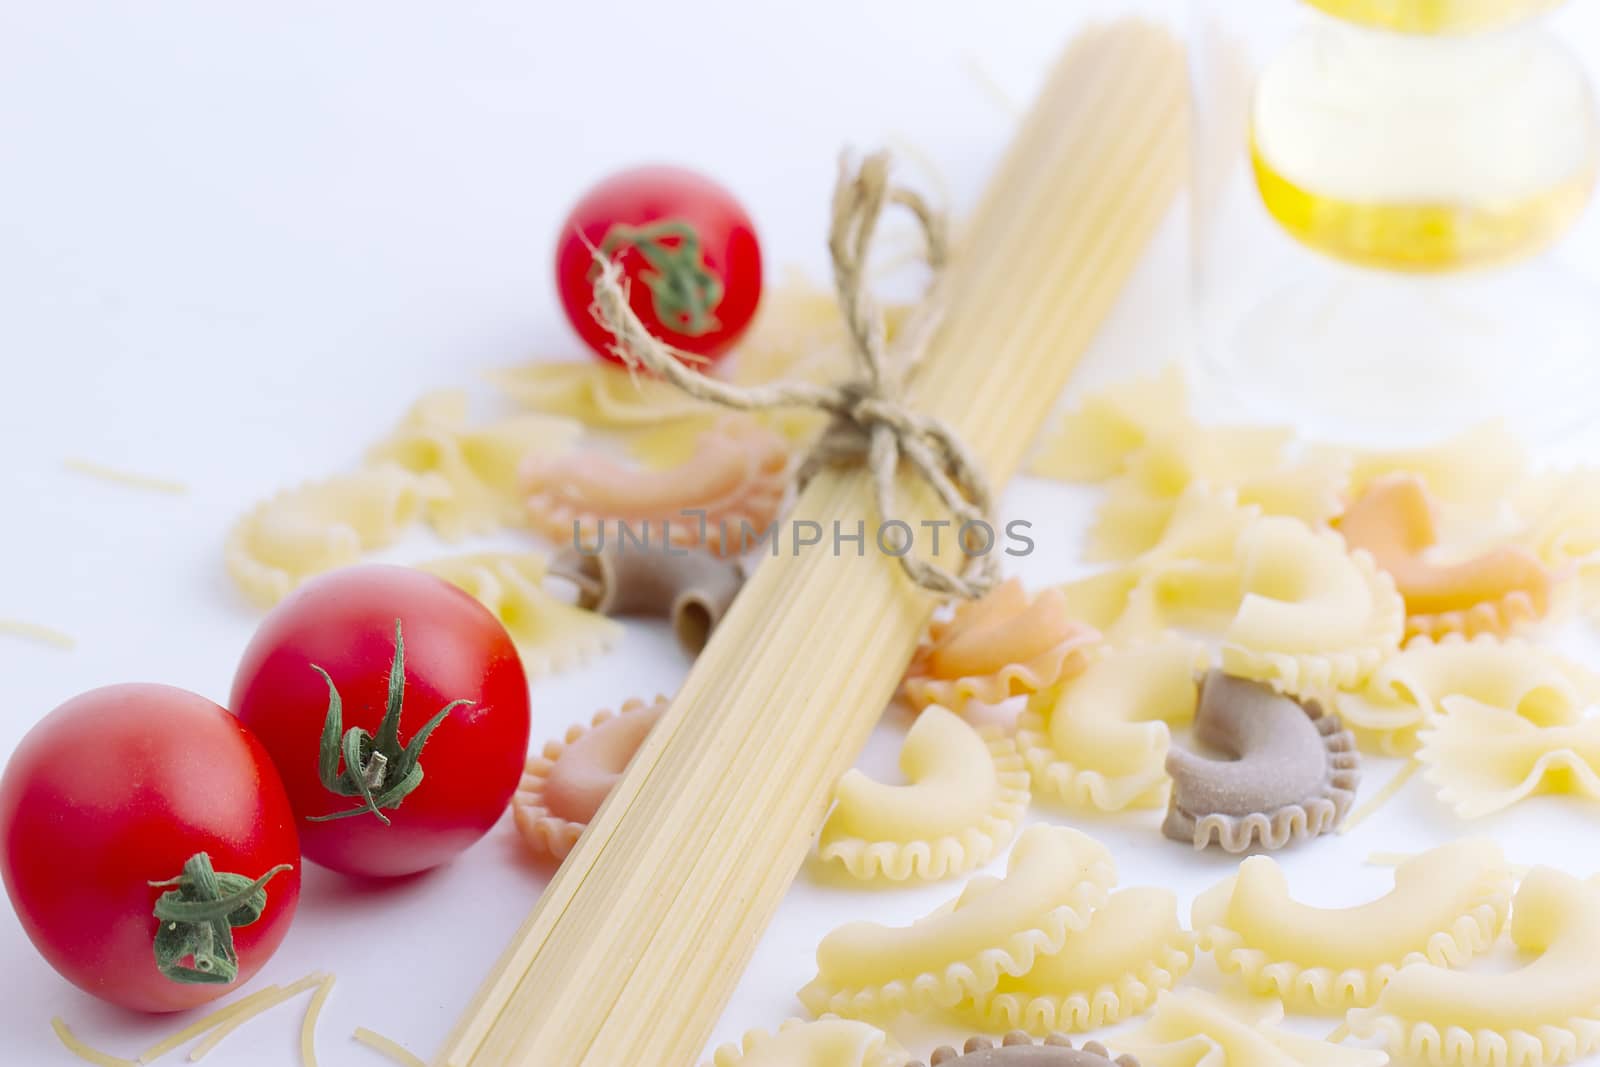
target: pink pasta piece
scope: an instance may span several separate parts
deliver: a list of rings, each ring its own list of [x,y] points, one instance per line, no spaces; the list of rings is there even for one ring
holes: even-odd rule
[[[1422,481],[1414,475],[1398,472],[1376,479],[1346,510],[1337,525],[1350,547],[1368,550],[1380,568],[1391,574],[1407,608],[1407,636],[1439,637],[1454,633],[1470,637],[1485,633],[1505,637],[1518,626],[1542,618],[1549,612],[1556,576],[1527,549],[1506,545],[1456,563],[1437,563],[1427,557],[1439,541],[1433,504]]]
[[[605,709],[597,714],[589,726],[574,725],[561,740],[548,742],[540,754],[530,758],[512,804],[513,817],[521,835],[536,855],[558,861],[565,858],[606,799],[650,731],[669,706],[667,698],[658,696],[652,704],[630,699],[615,714]]]
[[[699,436],[690,459],[667,470],[640,469],[594,451],[537,460],[524,473],[531,525],[560,543],[597,545],[621,539],[623,526],[635,542],[645,538],[658,552],[665,542],[677,547],[703,547],[720,554],[736,554],[755,545],[774,522],[788,486],[791,445],[784,437],[746,417],[726,417]]]
[[[1101,639],[1098,631],[1071,618],[1065,598],[1059,589],[1049,588],[1030,599],[1018,579],[1010,579],[979,600],[958,604],[950,618],[933,622],[902,683],[902,696],[918,710],[935,703],[958,710],[971,701],[988,706],[1021,694],[1036,692],[1083,671],[1091,649]]]

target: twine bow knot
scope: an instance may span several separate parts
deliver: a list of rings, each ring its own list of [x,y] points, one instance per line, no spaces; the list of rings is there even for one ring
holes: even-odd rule
[[[977,599],[999,582],[999,567],[987,518],[993,513],[993,491],[980,463],[947,423],[909,408],[902,399],[905,380],[919,364],[941,317],[948,248],[946,220],[915,192],[888,184],[889,156],[882,152],[866,157],[854,174],[843,161],[833,199],[829,246],[839,304],[859,367],[857,379],[828,385],[797,381],[742,387],[711,378],[688,366],[682,355],[650,334],[633,309],[621,266],[601,251],[595,251],[594,311],[598,319],[615,337],[614,350],[630,367],[643,366],[693,397],[732,409],[749,411],[806,406],[828,413],[832,419],[801,465],[796,478],[801,488],[822,468],[867,465],[872,475],[877,509],[885,524],[896,521],[895,478],[903,458],[936,493],[958,527],[957,543],[967,559],[960,572],[940,568],[906,550],[897,557],[904,571],[916,584],[937,594]],[[922,228],[932,279],[926,293],[889,342],[883,315],[866,285],[868,255],[879,218],[890,202],[911,210]],[[976,526],[987,528],[987,544],[975,551],[971,536]]]

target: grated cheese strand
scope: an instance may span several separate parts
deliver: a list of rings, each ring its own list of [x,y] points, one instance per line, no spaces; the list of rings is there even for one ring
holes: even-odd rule
[[[403,1067],[427,1067],[426,1062],[393,1040],[362,1027],[357,1027],[353,1034],[353,1039],[387,1057]]]

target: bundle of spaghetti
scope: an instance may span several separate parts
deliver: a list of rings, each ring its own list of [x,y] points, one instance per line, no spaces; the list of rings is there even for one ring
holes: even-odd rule
[[[884,555],[822,548],[769,558],[745,587],[673,702],[458,1024],[438,1062],[453,1067],[607,1067],[635,1063],[687,1067],[701,1050],[768,921],[807,853],[838,776],[853,763],[907,663],[934,604]],[[948,421],[1000,484],[1010,476],[1165,213],[1180,176],[1185,89],[1182,50],[1170,33],[1142,21],[1117,21],[1088,31],[1065,52],[968,226],[945,290],[943,325],[906,393],[910,408]],[[847,527],[877,518],[867,470],[824,471],[801,494],[791,521]],[[921,482],[902,474],[896,505],[909,523],[942,517],[935,495]]]

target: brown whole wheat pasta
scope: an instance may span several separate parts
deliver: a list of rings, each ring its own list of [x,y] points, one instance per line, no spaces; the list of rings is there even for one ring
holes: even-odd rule
[[[761,933],[804,858],[837,776],[853,762],[900,676],[934,603],[888,557],[805,550],[768,560],[757,570],[698,660],[683,688],[464,1014],[437,1062],[448,1067],[688,1067],[701,1050]],[[943,324],[904,394],[909,409],[947,422],[998,486],[1008,479],[1118,293],[1171,200],[1181,169],[1184,80],[1181,48],[1167,32],[1146,23],[1120,20],[1083,33],[1057,65],[959,242],[946,279]],[[801,494],[790,522],[867,524],[869,545],[876,517],[872,479],[864,469],[821,471]],[[948,517],[927,484],[903,470],[896,488],[896,512],[910,524]]]

